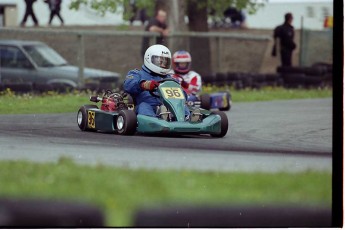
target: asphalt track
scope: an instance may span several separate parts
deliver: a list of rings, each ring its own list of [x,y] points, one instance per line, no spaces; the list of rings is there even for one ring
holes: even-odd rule
[[[76,122],[76,113],[58,114],[5,115],[0,115],[0,159],[24,159],[39,162],[56,162],[62,156],[69,157],[78,163],[95,165],[99,164],[133,168],[166,169],[181,169],[207,171],[281,172],[279,171],[298,172],[308,170],[332,171],[332,98],[326,99],[314,99],[245,103],[235,103],[227,114],[230,123],[227,135],[223,138],[213,138],[206,135],[202,136],[188,136],[178,137],[137,135],[133,136],[122,136],[108,133],[80,132]]]

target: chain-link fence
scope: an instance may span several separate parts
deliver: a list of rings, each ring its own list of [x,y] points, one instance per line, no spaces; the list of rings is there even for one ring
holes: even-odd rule
[[[70,64],[76,65],[81,68],[88,67],[102,69],[117,72],[124,77],[130,69],[140,68],[142,64],[141,48],[143,36],[149,36],[152,45],[156,35],[158,34],[140,31],[99,31],[64,29],[51,28],[20,29],[0,28],[0,39],[4,39],[35,40],[44,42],[61,54]],[[169,36],[169,47],[172,53],[181,47],[181,38],[186,50],[189,50],[191,38],[208,38],[210,46],[210,68],[212,73],[233,71],[242,72],[259,72],[267,47],[270,37],[263,35],[240,34],[225,32],[214,32],[204,33],[188,32],[186,33],[174,33]],[[202,68],[202,62],[197,65],[193,61],[193,67],[197,72],[198,68]],[[194,57],[192,52],[193,59],[203,57]]]
[[[310,66],[315,63],[322,62],[332,64],[333,62],[333,30],[321,31],[301,30],[301,42],[300,47],[301,45],[300,58],[300,66]]]
[[[79,66],[79,83],[83,83],[83,69],[87,67],[119,72],[123,79],[130,69],[140,68],[143,62],[143,58],[141,52],[142,41],[144,36],[149,36],[152,45],[155,39],[158,34],[140,31],[83,30],[70,28],[58,29],[44,28],[22,29],[0,28],[0,39],[19,40],[35,40],[44,42],[60,53],[70,64]],[[167,43],[172,52],[180,49],[184,49],[190,51],[193,45],[195,50],[195,42],[199,39],[206,41],[210,48],[210,56],[207,58],[201,56],[195,55],[191,52],[193,59],[193,69],[202,74],[204,81],[212,83],[229,84],[228,77],[231,81],[233,74],[237,74],[236,82],[239,74],[242,76],[240,80],[247,81],[258,73],[267,65],[268,55],[271,48],[272,41],[270,37],[264,34],[257,34],[229,32],[226,32],[184,32],[174,33],[169,36]],[[299,61],[301,68],[310,66],[316,63],[327,63],[331,65],[333,61],[332,57],[333,35],[332,31],[317,31],[301,30],[300,33],[301,38],[296,38],[299,46]],[[275,75],[274,81],[278,81],[278,75]],[[200,45],[200,49],[206,48]],[[267,81],[267,77],[262,81]],[[207,63],[208,68],[205,67]]]

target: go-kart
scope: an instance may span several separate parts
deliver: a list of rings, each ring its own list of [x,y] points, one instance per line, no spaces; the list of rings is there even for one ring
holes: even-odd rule
[[[231,107],[232,102],[230,93],[225,91],[223,92],[219,92],[215,93],[207,94],[196,95],[192,94],[188,96],[187,102],[190,106],[201,107],[201,108],[209,110],[214,109],[218,109],[221,111],[229,111]]]
[[[135,113],[133,104],[125,100],[127,96],[126,93],[115,93],[111,91],[106,91],[103,97],[91,96],[89,101],[96,102],[102,101],[102,105],[100,109],[95,105],[85,105],[80,107],[77,116],[77,121],[79,128],[83,131],[92,131],[115,132],[124,135],[132,135],[136,133],[151,134],[157,134],[161,133],[170,134],[209,134],[213,137],[221,137],[225,136],[228,130],[228,119],[226,114],[221,111],[211,111],[200,108],[198,113],[192,114],[198,116],[197,121],[186,120],[185,111],[185,106],[192,110],[186,103],[185,96],[181,87],[174,79],[165,79],[158,82],[159,86],[150,92],[152,96],[159,97],[167,110],[158,117],[152,117]],[[163,115],[167,115],[165,119],[159,118]]]
[[[195,108],[200,108],[200,107],[207,110],[215,109],[219,109],[221,111],[229,111],[231,107],[232,102],[230,93],[226,91],[222,91],[220,92],[208,94],[201,94],[201,95],[189,93],[187,99],[187,103]],[[177,74],[173,75],[179,82],[183,81],[183,77]]]

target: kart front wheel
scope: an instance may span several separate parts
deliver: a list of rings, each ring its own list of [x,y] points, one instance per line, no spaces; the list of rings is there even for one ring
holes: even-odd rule
[[[221,118],[221,129],[220,133],[216,134],[211,134],[212,137],[224,137],[226,134],[228,130],[228,120],[227,116],[224,112],[220,111],[214,111],[210,114],[216,114],[220,116]]]
[[[131,110],[121,110],[118,115],[116,121],[116,128],[118,133],[122,135],[132,135],[136,132],[137,124],[137,118],[135,112]]]
[[[211,98],[209,94],[204,94],[200,95],[200,100],[201,104],[200,106],[202,109],[209,110],[211,109]]]
[[[83,105],[85,106],[81,106],[77,114],[77,123],[79,128],[83,131],[88,131],[92,130],[88,128],[88,119],[89,121],[88,114],[87,110],[93,108],[97,109],[99,108],[95,105]]]

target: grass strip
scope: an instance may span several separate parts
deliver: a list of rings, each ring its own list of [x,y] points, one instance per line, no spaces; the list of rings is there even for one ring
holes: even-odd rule
[[[209,172],[162,170],[164,171],[150,170],[136,170],[125,168],[114,168],[102,165],[92,166],[78,165],[68,158],[62,157],[57,163],[33,163],[25,161],[0,161],[0,196],[15,198],[41,198],[59,200],[71,200],[80,201],[96,205],[102,209],[106,215],[107,226],[120,227],[132,226],[132,217],[137,209],[149,205],[182,204],[227,204],[234,205],[247,204],[251,205],[258,204],[268,205],[272,204],[313,205],[327,207],[331,207],[332,180],[330,172],[305,172],[292,174],[284,172],[274,174],[266,173],[241,173]]]
[[[89,101],[89,96],[93,94],[91,92],[85,93],[77,92],[77,91],[65,94],[59,94],[55,92],[49,92],[41,95],[29,94],[16,94],[9,90],[7,90],[0,93],[0,114],[27,114],[50,113],[61,113],[74,112],[78,111],[79,107],[85,104],[95,104]],[[203,87],[203,93],[210,93],[220,91],[230,91],[233,103],[240,102],[250,102],[261,101],[282,100],[299,99],[314,98],[323,98],[332,97],[332,88],[314,89],[289,89],[278,87],[266,87],[259,90],[252,89],[236,90],[232,88],[210,86],[208,85]]]

